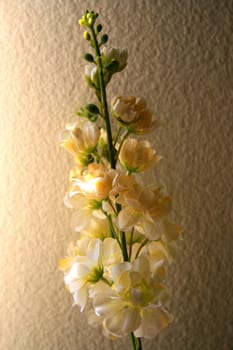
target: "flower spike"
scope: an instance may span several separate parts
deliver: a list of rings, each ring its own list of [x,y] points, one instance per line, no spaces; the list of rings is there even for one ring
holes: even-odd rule
[[[113,79],[114,75],[123,71],[128,64],[128,50],[121,48],[101,47],[108,42],[108,34],[101,34],[102,24],[96,24],[98,13],[87,10],[78,23],[85,28],[83,35],[91,50],[83,55],[88,63],[85,67],[84,80],[94,93],[95,99],[82,105],[76,114],[77,119],[66,127],[61,134],[60,145],[74,157],[74,168],[70,171],[69,186],[63,203],[72,211],[71,226],[76,235],[76,242],[69,246],[66,257],[62,259],[59,265],[64,274],[64,281],[76,304],[82,312],[87,312],[90,324],[102,325],[104,335],[113,339],[119,337],[130,336],[133,350],[142,350],[142,338],[150,339],[171,324],[173,318],[168,309],[169,292],[166,283],[169,266],[176,258],[178,250],[178,242],[181,238],[182,228],[169,218],[172,210],[172,200],[160,184],[147,184],[142,174],[157,165],[162,157],[153,149],[149,141],[141,137],[158,126],[159,122],[153,119],[153,114],[142,97],[118,95],[111,99],[111,107],[108,101],[107,86]]]

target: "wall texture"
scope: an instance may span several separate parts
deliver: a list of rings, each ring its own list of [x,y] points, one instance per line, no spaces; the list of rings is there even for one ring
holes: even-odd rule
[[[175,316],[174,324],[152,341],[144,341],[144,350],[233,350],[233,309],[232,294],[233,286],[232,185],[233,165],[232,161],[233,107],[233,0],[101,0],[92,1],[78,0],[0,0],[0,148],[0,350],[64,350],[129,349],[128,339],[112,342],[104,338],[99,330],[89,328],[85,319],[76,308],[71,307],[72,301],[63,284],[63,276],[57,269],[57,262],[65,252],[67,244],[73,239],[69,226],[70,213],[63,205],[63,197],[68,184],[68,173],[72,163],[69,157],[58,147],[58,134],[67,122],[73,120],[75,111],[91,97],[82,79],[84,63],[81,58],[86,46],[77,21],[87,8],[101,12],[102,23],[110,35],[110,45],[127,47],[130,53],[128,69],[116,78],[108,92],[110,97],[116,94],[132,94],[145,96],[150,106],[167,126],[153,136],[154,147],[166,158],[153,176],[163,180],[174,198],[174,209],[176,217],[185,227],[185,239],[181,245],[179,257],[170,274],[170,285],[173,297],[171,307]]]

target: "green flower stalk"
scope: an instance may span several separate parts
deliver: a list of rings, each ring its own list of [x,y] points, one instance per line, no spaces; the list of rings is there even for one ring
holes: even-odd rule
[[[167,265],[173,261],[177,251],[177,241],[181,238],[182,228],[170,220],[171,200],[162,186],[146,185],[139,181],[138,174],[149,170],[158,164],[161,158],[146,139],[139,142],[138,138],[155,129],[160,123],[153,119],[153,114],[148,108],[144,99],[132,96],[117,96],[112,99],[110,109],[107,98],[106,89],[114,74],[121,72],[127,65],[128,53],[126,49],[116,48],[107,48],[108,34],[102,34],[103,26],[97,22],[98,14],[93,11],[87,11],[78,22],[85,28],[84,37],[93,52],[84,54],[84,59],[88,62],[84,75],[85,81],[95,94],[97,102],[88,103],[80,107],[75,122],[67,126],[65,131],[61,134],[61,146],[73,155],[75,166],[70,173],[70,185],[65,198],[65,205],[72,209],[71,226],[77,234],[77,242],[69,246],[67,256],[60,261],[60,268],[64,273],[64,280],[76,304],[84,313],[88,306],[93,305],[88,312],[90,324],[102,324],[105,335],[111,338],[130,336],[133,350],[142,350],[141,338],[151,339],[171,323],[172,319],[167,307],[169,293],[165,282],[167,274]]]
[[[101,107],[106,126],[107,135],[108,139],[109,155],[111,167],[114,169],[116,164],[115,159],[115,150],[113,144],[112,133],[109,114],[108,107],[105,85],[103,69],[102,58],[100,50],[101,45],[105,44],[108,39],[107,35],[103,35],[100,42],[98,41],[97,36],[102,28],[98,25],[95,30],[95,24],[98,14],[93,12],[94,11],[89,12],[87,11],[85,16],[79,21],[80,25],[87,27],[90,31],[90,33],[86,31],[84,33],[84,38],[89,41],[91,45],[95,51],[95,60],[91,54],[85,54],[85,58],[90,62],[94,62],[97,66],[98,78],[98,88],[96,92],[98,98],[101,104]]]

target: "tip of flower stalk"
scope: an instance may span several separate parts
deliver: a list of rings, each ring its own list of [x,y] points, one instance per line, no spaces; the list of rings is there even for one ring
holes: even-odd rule
[[[81,26],[92,27],[94,24],[98,16],[98,13],[93,12],[95,11],[90,11],[89,13],[88,9],[86,12],[79,21],[79,23]]]

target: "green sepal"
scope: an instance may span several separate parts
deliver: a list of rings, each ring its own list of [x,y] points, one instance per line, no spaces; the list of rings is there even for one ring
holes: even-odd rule
[[[119,61],[116,60],[112,60],[112,61],[104,66],[104,68],[112,74],[118,71],[119,65]]]
[[[82,153],[84,154],[78,156],[79,160],[83,166],[87,166],[93,162],[94,160],[93,156],[91,155],[93,154],[87,153]]]

